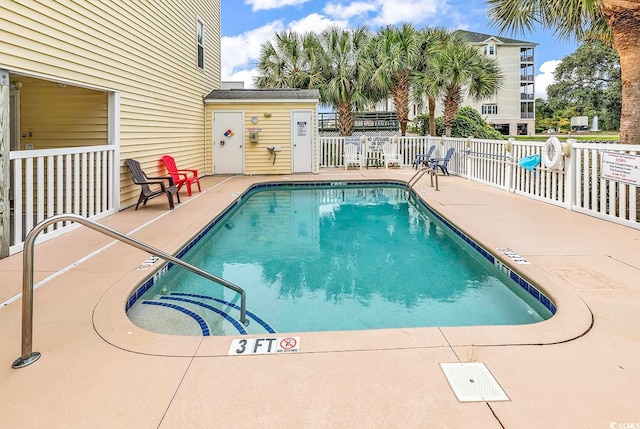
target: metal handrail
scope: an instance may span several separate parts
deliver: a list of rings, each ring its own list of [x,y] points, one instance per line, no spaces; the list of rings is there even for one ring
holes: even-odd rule
[[[438,183],[438,179],[437,175],[435,171],[432,167],[428,167],[424,166],[426,167],[421,167],[407,183],[407,187],[410,191],[414,185],[422,178],[425,173],[430,172],[431,174],[431,187],[434,187],[433,183],[435,175],[435,191],[439,191]]]
[[[21,368],[29,365],[34,362],[40,357],[40,352],[32,352],[33,320],[33,277],[34,245],[37,235],[50,225],[63,221],[73,221],[88,227],[141,250],[145,251],[217,283],[240,294],[241,299],[240,322],[247,326],[246,311],[246,293],[241,287],[181,260],[169,254],[123,234],[108,227],[78,215],[72,214],[60,214],[44,220],[34,227],[27,235],[24,241],[23,254],[22,311],[22,345],[21,356],[12,363],[12,368]]]
[[[429,167],[421,167],[407,182],[407,186],[410,190],[414,184],[422,177],[428,168]],[[420,175],[420,177],[416,176]]]

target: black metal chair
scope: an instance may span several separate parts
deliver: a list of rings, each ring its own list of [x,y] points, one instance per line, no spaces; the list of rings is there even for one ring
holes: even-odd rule
[[[173,195],[175,192],[178,204],[180,200],[177,187],[174,184],[172,177],[168,176],[164,177],[150,177],[145,174],[138,161],[132,159],[128,159],[124,161],[131,173],[133,183],[137,185],[141,186],[141,191],[135,210],[137,210],[141,202],[144,206],[149,199],[153,198],[160,195],[165,194],[168,199],[170,209],[174,209]],[[158,185],[161,187],[152,189],[149,185]],[[168,180],[168,186],[164,184]]]

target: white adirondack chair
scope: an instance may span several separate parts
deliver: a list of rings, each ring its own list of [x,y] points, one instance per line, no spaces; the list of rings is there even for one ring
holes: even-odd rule
[[[382,147],[383,156],[384,160],[385,168],[389,169],[388,168],[390,164],[397,164],[402,169],[402,158],[400,154],[397,149],[397,144],[392,144],[394,143],[386,142]]]
[[[360,152],[359,154],[359,149],[356,145],[351,143],[348,143],[344,145],[343,163],[346,171],[349,165],[357,165],[362,170],[362,158]]]

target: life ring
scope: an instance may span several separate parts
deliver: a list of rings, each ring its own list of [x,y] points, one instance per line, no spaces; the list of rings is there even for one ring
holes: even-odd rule
[[[562,145],[557,137],[553,136],[548,139],[545,144],[542,151],[542,158],[544,166],[550,169],[558,169],[560,165],[563,155],[562,149]]]

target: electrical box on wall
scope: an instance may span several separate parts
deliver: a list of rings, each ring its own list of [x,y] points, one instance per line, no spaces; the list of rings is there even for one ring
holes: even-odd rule
[[[250,131],[249,134],[249,142],[252,143],[258,143],[259,139],[259,133],[256,131]]]

